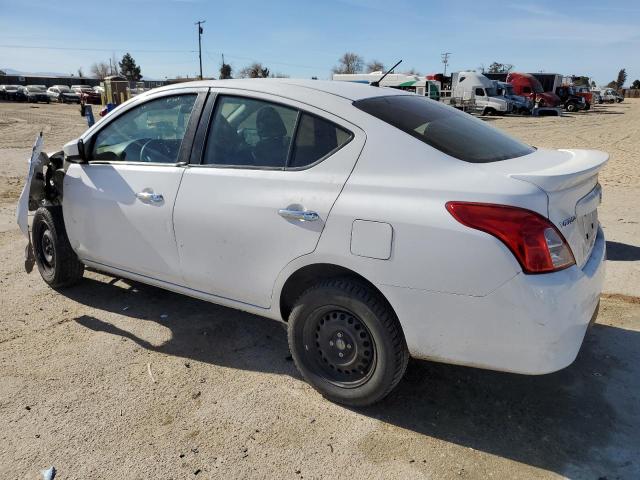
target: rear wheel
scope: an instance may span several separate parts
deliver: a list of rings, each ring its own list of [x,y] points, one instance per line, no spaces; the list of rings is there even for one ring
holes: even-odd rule
[[[350,406],[366,406],[379,401],[391,392],[403,376],[408,362],[408,352],[403,333],[395,314],[383,298],[369,287],[355,280],[346,278],[323,281],[301,295],[291,313],[288,328],[289,346],[296,365],[305,379],[327,399]]]
[[[42,277],[51,287],[58,288],[72,285],[82,278],[84,270],[84,266],[80,261],[71,247],[65,229],[60,207],[39,207],[34,217],[32,229],[32,242],[37,266]]]

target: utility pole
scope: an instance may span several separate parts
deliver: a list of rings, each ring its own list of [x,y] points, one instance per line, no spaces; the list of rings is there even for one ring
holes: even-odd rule
[[[449,56],[451,55],[451,52],[446,52],[441,54],[442,62],[444,65],[444,71],[443,75],[446,76],[446,74],[448,63]]]
[[[201,38],[203,31],[203,29],[201,25],[206,22],[206,20],[202,20],[194,23],[198,26],[198,32],[199,38],[198,36],[199,44],[199,59],[200,73],[200,77],[201,81],[203,79],[202,68],[201,46]]]

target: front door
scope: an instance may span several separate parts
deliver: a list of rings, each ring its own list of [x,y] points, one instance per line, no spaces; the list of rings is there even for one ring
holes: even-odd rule
[[[184,174],[175,207],[174,222],[183,274],[188,286],[194,289],[229,299],[266,308],[270,306],[272,288],[279,273],[291,260],[314,251],[333,204],[352,170],[364,144],[364,134],[354,126],[329,114],[276,97],[255,94],[252,98],[239,95],[218,95],[200,165],[190,165]]]
[[[71,164],[65,176],[63,203],[65,224],[71,244],[81,259],[165,281],[181,283],[180,270],[172,222],[173,207],[185,167],[181,159],[189,154],[190,144],[187,132],[195,128],[195,123],[190,124],[191,114],[197,107],[198,92],[181,90],[179,94],[166,92],[140,102],[112,119],[106,118],[104,127],[96,131],[85,143],[89,162],[82,164]]]

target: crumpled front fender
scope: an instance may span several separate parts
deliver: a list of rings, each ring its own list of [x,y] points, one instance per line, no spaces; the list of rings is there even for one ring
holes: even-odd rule
[[[45,187],[44,169],[50,162],[48,155],[42,151],[43,141],[42,133],[40,133],[33,146],[32,153],[28,163],[28,171],[26,181],[18,201],[16,213],[16,220],[20,229],[29,241],[28,211],[36,210],[45,196]]]

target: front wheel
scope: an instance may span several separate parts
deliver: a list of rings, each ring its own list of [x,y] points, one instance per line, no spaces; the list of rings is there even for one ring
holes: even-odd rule
[[[32,241],[36,263],[43,280],[54,288],[59,288],[72,285],[81,279],[85,268],[72,249],[67,236],[60,207],[40,207],[34,216],[32,230]]]
[[[351,406],[362,407],[378,402],[391,392],[401,379],[406,369],[409,354],[401,327],[395,314],[385,300],[370,287],[354,279],[345,278],[324,280],[303,293],[296,303],[289,318],[288,331],[289,346],[296,365],[305,379],[326,398],[335,402]]]
[[[566,108],[568,112],[575,112],[577,109],[577,105],[574,103],[571,103],[567,104]]]

